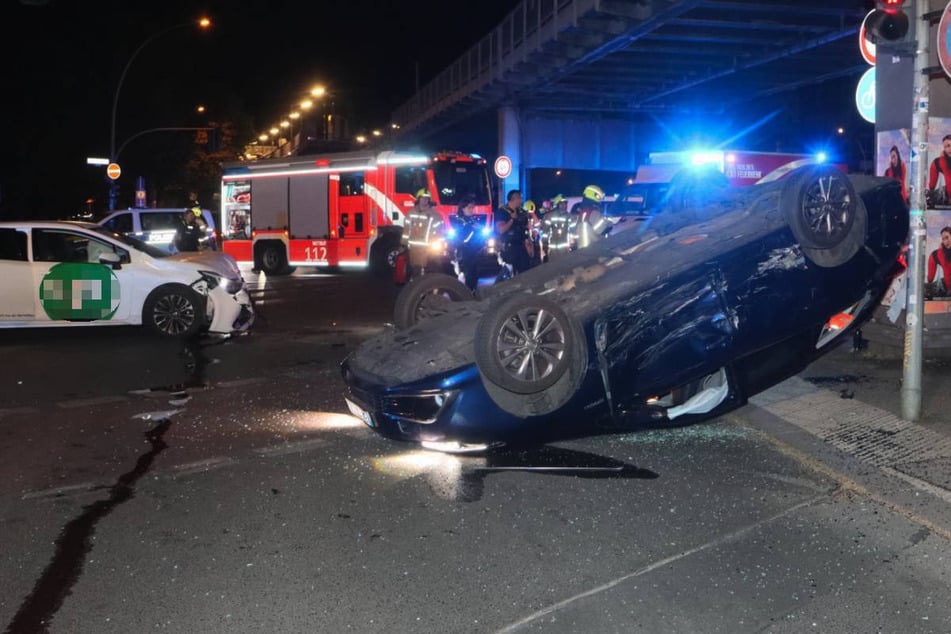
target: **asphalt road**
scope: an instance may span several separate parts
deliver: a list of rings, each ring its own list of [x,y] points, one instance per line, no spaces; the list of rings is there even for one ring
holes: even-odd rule
[[[287,279],[251,279],[262,317],[248,336],[187,346],[161,342],[133,328],[104,328],[0,333],[0,612],[6,632],[806,632],[951,632],[950,528],[901,511],[820,461],[745,423],[741,415],[693,427],[604,436],[490,457],[447,457],[381,439],[345,414],[337,363],[355,346],[389,321],[395,288],[362,275],[309,275],[303,269]]]

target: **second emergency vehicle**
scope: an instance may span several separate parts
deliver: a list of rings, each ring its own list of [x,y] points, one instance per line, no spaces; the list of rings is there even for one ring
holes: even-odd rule
[[[475,213],[488,228],[492,226],[492,203],[490,182],[485,160],[480,155],[446,151],[429,155],[390,151],[379,152],[363,151],[223,163],[220,233],[224,252],[271,275],[285,274],[295,266],[370,268],[385,275],[393,270],[406,215],[415,203],[415,194],[422,188],[432,193],[432,203],[447,223],[461,202],[470,198],[476,201]]]

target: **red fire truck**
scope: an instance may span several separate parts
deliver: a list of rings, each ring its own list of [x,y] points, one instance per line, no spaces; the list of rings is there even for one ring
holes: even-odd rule
[[[491,186],[485,160],[479,155],[445,151],[429,155],[390,151],[380,152],[365,151],[223,163],[220,233],[224,252],[271,275],[287,274],[294,266],[364,268],[368,266],[382,275],[392,271],[399,248],[405,213],[415,205],[414,194],[424,187],[432,193],[432,201],[447,222],[462,201],[472,196],[477,202],[476,212],[490,228],[492,224]]]

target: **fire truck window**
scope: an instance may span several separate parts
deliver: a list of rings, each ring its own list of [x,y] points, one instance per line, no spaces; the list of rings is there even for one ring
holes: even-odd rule
[[[339,196],[359,196],[363,194],[364,182],[364,175],[361,173],[340,174],[339,185]]]
[[[344,227],[348,227],[349,225],[349,214],[342,214],[341,217],[341,223]]]
[[[395,169],[395,188],[397,193],[402,193],[414,195],[419,189],[428,187],[425,166],[404,166]]]
[[[355,213],[355,224],[354,231],[361,234],[364,230],[364,215],[361,213]]]

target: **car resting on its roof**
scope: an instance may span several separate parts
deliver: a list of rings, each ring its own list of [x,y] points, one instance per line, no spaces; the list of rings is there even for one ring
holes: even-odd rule
[[[510,280],[468,295],[451,276],[436,276],[402,290],[400,325],[364,343],[342,363],[349,409],[384,436],[447,449],[480,449],[499,443],[534,443],[673,420],[688,423],[714,417],[743,405],[749,397],[798,372],[867,320],[898,270],[897,259],[907,233],[908,213],[897,182],[869,176],[847,176],[832,165],[801,168],[784,180],[745,188],[723,187],[704,199],[690,196],[658,213],[638,231],[623,231],[556,261],[530,270]]]

